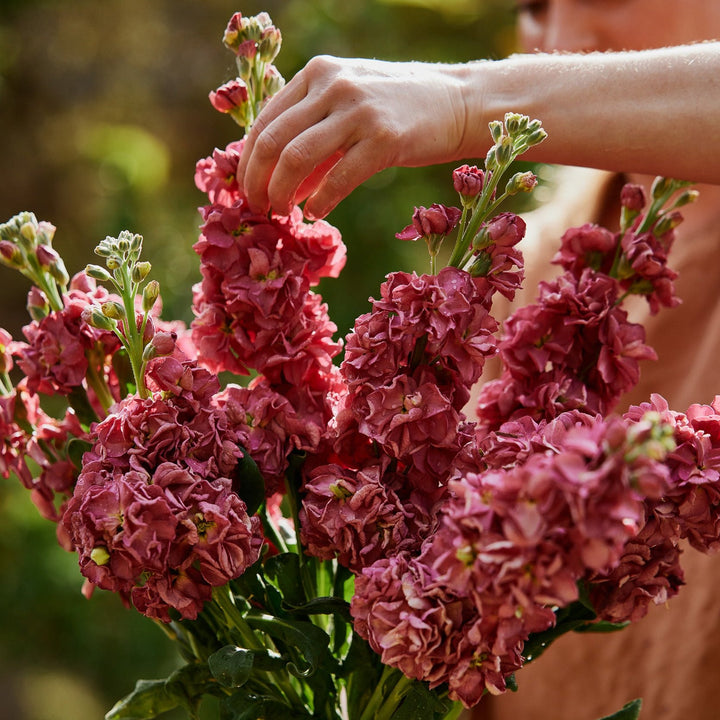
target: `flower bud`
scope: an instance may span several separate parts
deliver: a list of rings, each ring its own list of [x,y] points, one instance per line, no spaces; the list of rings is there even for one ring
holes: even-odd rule
[[[125,318],[125,310],[122,304],[116,301],[109,300],[102,303],[100,306],[101,311],[104,316],[113,320],[121,320]]]
[[[541,127],[533,132],[529,132],[526,136],[525,141],[528,147],[531,147],[539,144],[547,138],[547,132]]]
[[[116,323],[101,312],[96,307],[88,306],[82,310],[82,319],[86,324],[101,330],[113,331],[116,327]]]
[[[499,143],[503,137],[504,133],[503,125],[501,121],[494,120],[489,123],[489,127],[492,139],[494,143]]]
[[[151,270],[151,263],[144,261],[135,264],[132,269],[131,278],[134,283],[139,283],[143,281],[147,276]]]
[[[21,250],[12,242],[8,240],[0,240],[0,262],[9,267],[16,269],[21,268],[25,266],[25,259]]]
[[[640,212],[645,207],[646,201],[646,196],[643,187],[639,185],[630,183],[626,183],[621,190],[620,198],[621,206],[631,211]]]
[[[518,113],[506,113],[504,120],[506,129],[508,134],[514,137],[522,133],[527,129],[529,122],[529,117]]]
[[[160,332],[156,332],[150,342],[149,346],[153,347],[155,351],[155,356],[165,356],[173,353],[176,345],[177,333],[161,331]]]
[[[59,256],[56,261],[49,266],[49,272],[51,276],[57,283],[63,287],[67,286],[70,278],[63,261]]]
[[[412,224],[396,235],[397,239],[408,240],[416,240],[422,237],[428,238],[435,235],[445,236],[456,226],[462,213],[458,208],[449,207],[436,203],[429,208],[416,207],[412,219]]]
[[[475,166],[469,166],[466,164],[456,168],[453,172],[453,185],[456,191],[465,199],[470,199],[475,197],[481,193],[485,182],[485,175],[484,171],[479,169]]]
[[[104,268],[100,266],[92,264],[88,264],[85,269],[85,273],[90,277],[96,280],[106,282],[111,280],[111,276],[109,272]]]
[[[159,283],[155,280],[151,280],[145,287],[142,294],[142,309],[145,314],[150,311],[159,297],[160,291]]]
[[[247,103],[249,96],[247,85],[240,77],[222,84],[218,89],[209,93],[210,101],[214,108],[220,112],[227,113],[236,108],[240,108]]]
[[[280,30],[273,25],[262,30],[262,35],[259,41],[257,50],[259,58],[262,62],[272,62],[279,53],[281,46],[282,38]]]
[[[43,244],[40,244],[36,249],[36,255],[38,262],[42,268],[48,268],[60,259],[58,253],[53,248]]]
[[[662,215],[653,228],[653,233],[656,237],[660,237],[673,230],[683,222],[683,215],[678,211],[673,211]]]
[[[33,320],[39,321],[48,315],[50,311],[49,303],[46,296],[43,291],[36,287],[32,287],[28,293],[27,300],[27,309]]]
[[[509,164],[513,158],[514,142],[512,138],[506,135],[495,147],[495,151],[496,159],[499,165],[502,166]]]
[[[281,90],[285,84],[285,80],[274,65],[267,65],[265,69],[263,84],[263,96],[267,98],[271,97]]]
[[[122,266],[122,260],[117,254],[113,254],[106,258],[106,267],[110,270],[116,270]]]
[[[37,222],[24,222],[20,228],[20,236],[25,240],[31,245],[34,245],[36,241],[36,230]]]
[[[537,176],[528,170],[527,172],[519,172],[513,175],[509,180],[506,186],[505,191],[508,195],[512,196],[520,192],[530,192],[535,188],[538,183]]]
[[[677,199],[674,204],[674,208],[678,208],[694,202],[698,199],[699,195],[698,191],[693,189],[689,189],[681,193]]]

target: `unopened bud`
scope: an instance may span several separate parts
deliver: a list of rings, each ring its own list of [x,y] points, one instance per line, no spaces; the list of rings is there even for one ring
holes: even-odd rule
[[[653,229],[653,234],[658,237],[660,237],[673,230],[683,222],[683,215],[678,211],[673,211],[665,214],[660,218]]]
[[[151,280],[145,287],[142,294],[142,310],[146,313],[150,311],[159,297],[160,291],[159,283],[155,280]]]
[[[164,356],[172,354],[176,345],[177,334],[173,332],[158,331],[155,334],[149,344],[155,349],[156,356]]]
[[[125,310],[122,304],[116,301],[109,300],[102,303],[100,306],[101,311],[104,316],[113,320],[121,320],[125,318]]]
[[[49,266],[49,273],[56,282],[63,287],[67,286],[70,278],[66,268],[62,259],[59,256],[56,261]]]
[[[122,266],[122,259],[115,254],[111,254],[113,255],[108,256],[106,260],[106,267],[110,270],[116,270]]]
[[[670,191],[672,187],[672,180],[662,177],[656,177],[651,188],[651,194],[653,199],[660,199]]]
[[[258,43],[258,55],[260,60],[264,62],[272,62],[278,54],[281,48],[282,38],[280,30],[273,25],[263,30],[261,38]]]
[[[498,143],[502,138],[504,134],[504,131],[502,122],[497,120],[489,122],[489,127],[492,139],[494,143]]]
[[[521,192],[530,192],[535,188],[538,183],[537,176],[528,170],[527,172],[519,172],[513,175],[509,180],[506,186],[505,192],[511,196]]]
[[[87,324],[98,329],[112,331],[116,328],[116,324],[114,321],[107,317],[95,307],[85,307],[82,312],[82,319]]]
[[[33,286],[28,293],[27,300],[27,309],[32,319],[38,321],[47,316],[51,310],[45,293],[38,288]]]
[[[28,243],[33,244],[35,243],[37,234],[36,232],[37,222],[25,222],[20,228],[20,234]]]
[[[263,84],[263,93],[264,97],[271,97],[281,90],[285,84],[285,80],[274,65],[268,65],[265,69]]]
[[[686,190],[680,194],[674,204],[674,208],[678,208],[694,202],[698,199],[699,195],[698,190],[690,189]]]
[[[514,142],[512,138],[507,136],[502,139],[500,143],[496,145],[496,160],[500,166],[504,166],[511,162],[513,158]]]
[[[57,262],[60,258],[57,252],[52,248],[46,245],[40,244],[36,249],[36,255],[38,262],[42,268],[49,268],[53,263]]]
[[[528,147],[536,146],[547,138],[547,132],[541,127],[533,132],[529,132],[526,137],[526,143]]]
[[[133,266],[131,276],[133,282],[138,283],[142,282],[147,276],[151,270],[151,263],[145,261],[137,263]]]
[[[509,135],[516,136],[523,132],[527,129],[529,122],[529,117],[518,113],[506,113],[505,118],[505,126]]]
[[[7,266],[15,269],[23,267],[25,264],[25,260],[22,251],[12,242],[8,240],[0,240],[0,261]]]
[[[100,266],[92,264],[88,264],[85,269],[85,273],[90,277],[96,280],[106,282],[111,280],[111,276],[109,272],[104,268]]]

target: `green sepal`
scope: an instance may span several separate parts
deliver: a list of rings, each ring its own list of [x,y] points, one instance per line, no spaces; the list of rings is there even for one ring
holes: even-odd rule
[[[642,705],[642,699],[636,699],[628,703],[615,713],[602,718],[599,720],[637,720],[639,717]]]
[[[328,596],[315,598],[302,605],[295,606],[287,605],[286,609],[290,614],[305,615],[327,614],[338,615],[348,623],[352,622],[352,617],[350,613],[350,604],[342,598]]]

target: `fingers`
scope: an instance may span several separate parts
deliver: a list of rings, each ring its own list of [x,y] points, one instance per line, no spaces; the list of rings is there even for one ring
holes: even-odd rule
[[[313,193],[308,198],[304,207],[304,213],[307,218],[313,220],[323,218],[354,189],[385,167],[379,166],[372,160],[373,156],[368,141],[361,141],[350,147],[345,153],[324,176]]]

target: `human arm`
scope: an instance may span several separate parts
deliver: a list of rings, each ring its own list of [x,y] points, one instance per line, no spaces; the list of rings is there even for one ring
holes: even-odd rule
[[[237,174],[254,209],[286,211],[291,204],[307,197],[306,214],[323,217],[351,190],[378,171],[391,166],[418,166],[484,156],[489,142],[487,124],[512,110],[541,119],[550,138],[527,154],[527,159],[619,171],[662,175],[720,184],[720,43],[714,42],[654,50],[616,53],[518,55],[502,60],[453,65],[352,60],[323,57],[312,60],[264,109],[249,134]]]

